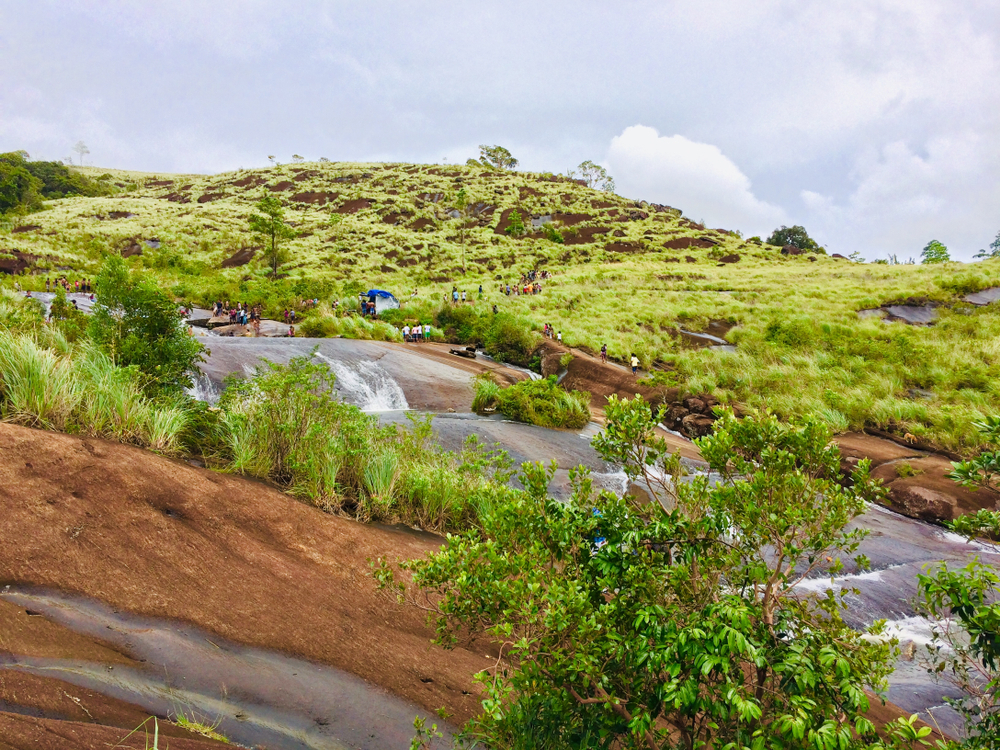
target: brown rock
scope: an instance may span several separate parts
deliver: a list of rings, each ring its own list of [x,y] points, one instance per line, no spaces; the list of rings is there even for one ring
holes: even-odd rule
[[[707,406],[704,400],[694,397],[686,397],[683,402],[684,406],[691,412],[702,414],[707,413]]]
[[[697,414],[690,414],[682,419],[682,432],[689,437],[702,437],[711,433],[714,420],[709,417]]]

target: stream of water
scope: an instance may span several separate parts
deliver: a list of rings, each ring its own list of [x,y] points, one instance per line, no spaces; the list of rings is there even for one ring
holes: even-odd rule
[[[7,586],[0,593],[1,598],[38,613],[77,632],[111,643],[144,664],[138,668],[97,664],[61,659],[0,655],[0,670],[15,670],[58,679],[141,706],[152,714],[176,718],[180,713],[218,726],[218,732],[247,747],[265,746],[270,750],[402,750],[408,748],[416,715],[427,716],[423,709],[345,671],[272,652],[235,644],[190,626],[118,612],[99,602],[62,593]],[[450,727],[445,727],[446,738],[432,745],[436,748],[450,747]],[[443,722],[430,717],[440,728]]]

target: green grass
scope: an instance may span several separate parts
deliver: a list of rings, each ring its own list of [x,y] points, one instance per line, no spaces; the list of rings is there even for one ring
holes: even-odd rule
[[[654,364],[674,370],[680,385],[690,392],[710,391],[721,400],[770,409],[783,417],[814,413],[837,431],[871,426],[910,433],[937,446],[970,455],[980,441],[971,424],[1000,409],[1000,307],[973,308],[961,302],[962,294],[1000,284],[1000,259],[971,265],[891,266],[852,263],[820,255],[783,257],[776,248],[744,243],[738,236],[697,226],[675,211],[600,193],[555,176],[437,165],[312,163],[207,176],[149,175],[108,170],[85,170],[93,177],[106,173],[120,192],[110,197],[61,199],[20,221],[40,229],[3,235],[3,248],[32,254],[43,271],[69,265],[75,274],[93,277],[103,251],[138,245],[143,252],[129,261],[149,268],[179,298],[203,303],[220,298],[262,301],[272,316],[306,296],[351,301],[358,292],[374,286],[393,290],[405,305],[389,319],[438,323],[449,340],[483,343],[485,327],[469,318],[488,319],[495,303],[511,330],[497,334],[499,350],[511,334],[552,323],[567,344],[595,350],[606,342],[611,357],[622,361],[634,351],[646,369]],[[253,242],[246,220],[264,190],[282,197],[299,236],[290,241],[286,278],[270,282],[258,258],[244,267],[222,269],[221,261]],[[938,324],[926,327],[859,319],[856,311],[914,297],[942,302]],[[317,312],[306,311],[298,329],[312,334],[393,339],[394,333],[333,316],[323,305]],[[557,227],[566,244],[551,241],[540,228],[518,238],[496,229],[502,211],[516,208],[526,217],[557,213],[574,215]],[[737,353],[687,349],[677,330],[708,330],[709,321],[725,321]],[[450,196],[462,187],[473,201],[496,207],[462,232],[448,213]],[[552,271],[540,295],[505,296],[497,288],[532,267]],[[470,304],[442,315],[441,303],[454,287],[467,291]],[[713,246],[666,249],[664,243],[691,237]],[[499,356],[520,358],[526,339]],[[909,390],[932,390],[932,400],[910,398]],[[722,265],[716,260],[734,252],[740,260]],[[20,280],[41,288],[42,275]],[[129,218],[110,219],[112,211],[135,214]],[[162,243],[157,251],[142,242],[155,238]],[[303,203],[319,193],[327,203]]]

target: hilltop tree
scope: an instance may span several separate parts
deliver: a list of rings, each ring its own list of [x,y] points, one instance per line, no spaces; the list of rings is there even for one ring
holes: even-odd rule
[[[73,150],[79,155],[80,159],[80,166],[83,166],[84,156],[90,154],[90,151],[86,144],[81,140],[73,146]]]
[[[569,174],[570,178],[582,179],[588,187],[610,193],[614,193],[615,189],[615,185],[614,181],[605,168],[589,160],[581,163],[576,170],[571,170]]]
[[[304,161],[304,157],[300,155],[296,154],[293,154],[292,159],[293,163],[301,163]]]
[[[284,211],[280,201],[272,195],[266,195],[255,205],[258,212],[249,217],[249,227],[251,232],[260,236],[265,244],[264,257],[271,270],[272,277],[276,278],[280,267],[288,258],[287,250],[282,245],[283,240],[290,239],[297,235],[294,231],[284,220]]]
[[[771,416],[724,417],[698,447],[721,481],[672,482],[682,472],[680,460],[654,432],[662,416],[639,398],[623,402],[612,396],[607,404],[607,429],[593,443],[603,458],[623,466],[630,479],[643,478],[656,496],[646,504],[608,492],[596,493],[585,471],[570,472],[574,493],[568,504],[550,498],[546,490],[554,468],[523,464],[523,492],[483,510],[478,528],[450,538],[439,552],[399,564],[422,594],[397,584],[388,564],[377,569],[378,580],[412,602],[431,605],[439,644],[454,645],[465,633],[486,631],[502,644],[496,667],[480,674],[484,711],[468,728],[473,738],[490,747],[590,747],[655,750],[707,747],[765,750],[886,748],[867,717],[868,690],[881,690],[891,669],[892,647],[877,640],[882,624],[862,634],[842,621],[843,597],[807,595],[796,584],[823,569],[831,577],[843,570],[837,554],[853,555],[862,569],[867,563],[856,551],[865,532],[847,526],[881,492],[862,463],[849,489],[839,484],[839,453],[827,430],[815,421],[787,427]],[[919,731],[909,722],[899,722],[888,733],[913,738]]]
[[[921,253],[922,263],[927,264],[942,263],[950,261],[949,251],[944,244],[936,240],[931,240],[923,249]]]
[[[978,258],[996,258],[1000,257],[1000,232],[998,232],[994,240],[990,245],[988,250],[982,250],[973,257]]]
[[[510,151],[504,147],[497,145],[492,146],[480,145],[480,151],[481,163],[486,166],[501,170],[515,170],[520,161],[513,157]]]
[[[814,251],[821,251],[822,249],[808,234],[805,228],[800,225],[795,225],[791,227],[782,226],[774,230],[765,243],[774,246],[783,247],[789,245],[796,247],[803,250]]]

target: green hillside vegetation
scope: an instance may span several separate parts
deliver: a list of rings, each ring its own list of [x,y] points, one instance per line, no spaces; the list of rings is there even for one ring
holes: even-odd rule
[[[997,363],[1000,317],[992,306],[978,308],[961,301],[964,294],[1000,284],[1000,262],[991,259],[972,266],[949,262],[915,266],[864,264],[825,255],[820,248],[785,255],[780,248],[698,224],[674,208],[625,199],[563,176],[493,169],[474,162],[468,165],[302,163],[209,176],[148,174],[89,168],[75,171],[107,185],[114,195],[54,199],[0,236],[0,250],[42,273],[21,279],[22,286],[43,287],[45,275],[93,276],[107,251],[122,253],[134,266],[146,266],[180,300],[205,304],[216,298],[260,302],[271,316],[302,297],[319,297],[326,322],[317,320],[309,331],[347,336],[357,327],[330,322],[329,301],[356,299],[356,293],[375,286],[395,292],[405,307],[389,321],[417,320],[436,323],[457,341],[460,326],[440,325],[442,302],[454,287],[466,291],[479,315],[491,315],[492,307],[535,330],[550,322],[567,344],[595,351],[605,342],[613,359],[623,361],[634,351],[645,368],[673,369],[685,390],[712,393],[722,401],[769,408],[782,418],[813,413],[836,431],[873,425],[966,454],[979,445],[974,423],[1000,410]],[[283,241],[287,258],[274,281],[249,220],[263,196],[278,197],[295,236]],[[938,304],[936,325],[916,326],[858,318],[857,311],[910,300]],[[551,271],[539,295],[505,296],[498,288],[532,269]],[[723,333],[736,352],[693,348],[679,330]]]

